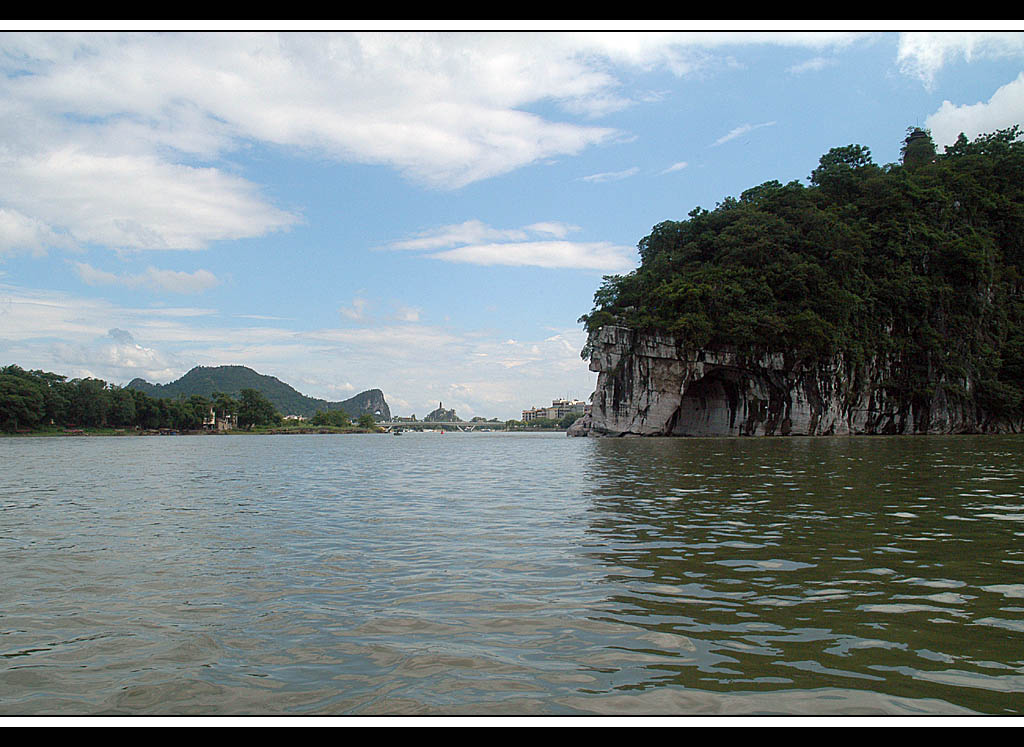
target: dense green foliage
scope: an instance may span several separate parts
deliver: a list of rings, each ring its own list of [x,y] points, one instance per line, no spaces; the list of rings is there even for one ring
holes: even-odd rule
[[[199,395],[210,398],[216,392],[224,392],[236,397],[245,389],[254,389],[264,395],[280,413],[310,417],[319,411],[343,410],[352,418],[367,412],[375,413],[379,410],[381,419],[391,419],[388,407],[380,390],[368,390],[344,401],[332,402],[306,396],[275,377],[261,374],[245,366],[227,366],[207,367],[199,366],[192,369],[179,379],[164,385],[149,383],[141,379],[135,379],[128,384],[128,388],[144,392],[152,397],[176,399],[181,396]]]
[[[276,423],[279,417],[271,404],[260,394],[251,390],[238,401],[223,393],[217,392],[210,398],[199,395],[181,396],[175,399],[153,397],[139,390],[124,388],[93,378],[67,380],[66,376],[40,371],[27,371],[15,365],[0,367],[0,430],[9,432],[47,427],[76,428],[120,428],[192,430],[202,429],[213,408],[217,418],[238,414],[239,424],[243,427]]]
[[[352,427],[351,419],[345,410],[336,410],[334,411],[319,411],[309,420],[309,424],[316,426],[325,426],[345,428]]]
[[[939,156],[927,131],[910,131],[904,146],[904,163],[877,166],[864,146],[852,145],[830,150],[810,176],[810,184],[768,182],[726,199],[713,210],[694,209],[687,220],[661,222],[638,245],[642,266],[625,276],[606,276],[594,299],[594,309],[580,319],[591,333],[608,324],[673,334],[691,348],[730,348],[755,358],[766,352],[783,352],[799,360],[824,362],[840,356],[850,367],[870,359],[888,360],[892,378],[885,386],[907,401],[929,397],[936,381],[942,381],[948,394],[965,396],[968,380],[979,403],[990,413],[1013,417],[1024,416],[1024,146],[1017,126],[969,141],[963,135]]]
[[[241,389],[237,411],[238,423],[239,427],[250,429],[255,426],[276,425],[280,420],[280,416],[267,398],[257,390],[249,388]]]

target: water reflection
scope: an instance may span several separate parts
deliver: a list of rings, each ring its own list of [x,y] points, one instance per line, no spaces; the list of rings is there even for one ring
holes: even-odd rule
[[[1023,471],[1019,437],[608,440],[496,434],[358,436],[0,439],[0,713],[330,713],[334,714],[825,713],[1019,712],[1024,709]]]
[[[901,698],[925,698],[987,712],[1020,712],[1024,687],[1024,608],[1020,578],[1024,469],[1019,454],[1020,438],[953,438],[600,440],[587,460],[593,506],[588,533],[591,553],[606,567],[610,605],[600,619],[644,628],[649,634],[630,652],[656,658],[632,686],[643,691],[665,685],[701,690],[774,692],[850,688]]]

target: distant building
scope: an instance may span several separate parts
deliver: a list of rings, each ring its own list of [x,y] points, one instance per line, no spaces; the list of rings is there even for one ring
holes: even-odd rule
[[[213,431],[225,431],[238,428],[237,415],[229,415],[217,417],[214,409],[212,406],[203,421],[203,429]]]
[[[578,400],[554,399],[550,407],[534,408],[522,411],[522,418],[523,422],[528,422],[542,418],[559,420],[569,413],[574,413],[582,416],[589,407],[585,402]]]

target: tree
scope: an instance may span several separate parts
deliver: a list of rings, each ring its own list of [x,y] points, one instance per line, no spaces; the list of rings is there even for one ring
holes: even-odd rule
[[[229,395],[222,392],[216,392],[212,394],[212,404],[217,418],[223,418],[237,414],[238,408],[238,402]]]
[[[570,412],[563,416],[558,422],[558,427],[566,429],[568,428],[580,418],[582,414],[578,412]]]
[[[120,426],[128,426],[133,425],[136,421],[136,411],[135,400],[130,390],[119,387],[113,387],[110,391],[110,402],[109,419],[111,425]]]
[[[274,424],[280,421],[280,416],[268,399],[257,390],[253,389],[241,389],[238,407],[238,422],[240,427],[250,429],[254,426],[261,426]]]
[[[873,164],[870,151],[866,146],[851,144],[846,146],[832,148],[819,159],[819,166],[813,170],[809,178],[812,185],[820,187],[828,193],[835,195],[850,196],[856,183],[855,174]]]
[[[368,413],[364,413],[364,414],[360,416],[358,420],[358,424],[361,428],[374,429],[376,428],[376,424],[373,415]]]
[[[352,425],[350,417],[346,411],[338,409],[339,410],[319,411],[310,419],[310,425],[348,428]]]
[[[2,373],[0,377],[0,428],[14,432],[20,428],[30,428],[38,423],[44,411],[44,397],[38,386],[27,378],[9,373]]]
[[[150,396],[139,390],[133,389],[127,390],[130,394],[134,401],[135,419],[135,424],[146,429],[155,429],[162,426],[160,406],[158,400]]]
[[[92,378],[72,380],[71,385],[70,417],[75,424],[87,427],[100,427],[106,425],[110,407],[110,394],[105,381]]]
[[[904,165],[875,166],[866,147],[853,145],[830,149],[811,175],[812,186],[767,182],[743,192],[739,200],[725,198],[714,211],[694,210],[687,221],[659,223],[641,242],[642,265],[626,275],[604,277],[591,312],[580,317],[589,334],[583,357],[593,354],[594,333],[608,323],[673,336],[680,346],[698,350],[728,349],[753,362],[766,353],[783,353],[794,360],[831,365],[837,355],[855,372],[869,361],[887,360],[885,388],[904,406],[926,402],[940,386],[947,397],[978,408],[989,416],[1019,423],[1024,416],[1024,208],[1024,139],[1019,125],[968,141],[963,135],[938,158],[927,130],[909,130]]]

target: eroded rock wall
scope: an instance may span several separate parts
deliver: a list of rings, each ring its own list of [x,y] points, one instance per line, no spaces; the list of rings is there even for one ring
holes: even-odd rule
[[[733,351],[688,349],[670,336],[637,332],[623,327],[606,326],[593,335],[590,369],[599,374],[590,417],[572,434],[653,436],[798,435],[949,433],[1020,431],[1023,424],[989,420],[970,399],[950,397],[942,381],[935,382],[930,400],[915,405],[893,399],[882,384],[892,378],[889,363],[874,361],[854,368],[838,358],[827,363],[806,365],[785,353],[766,355],[752,362]],[[969,393],[972,382],[964,382]]]

